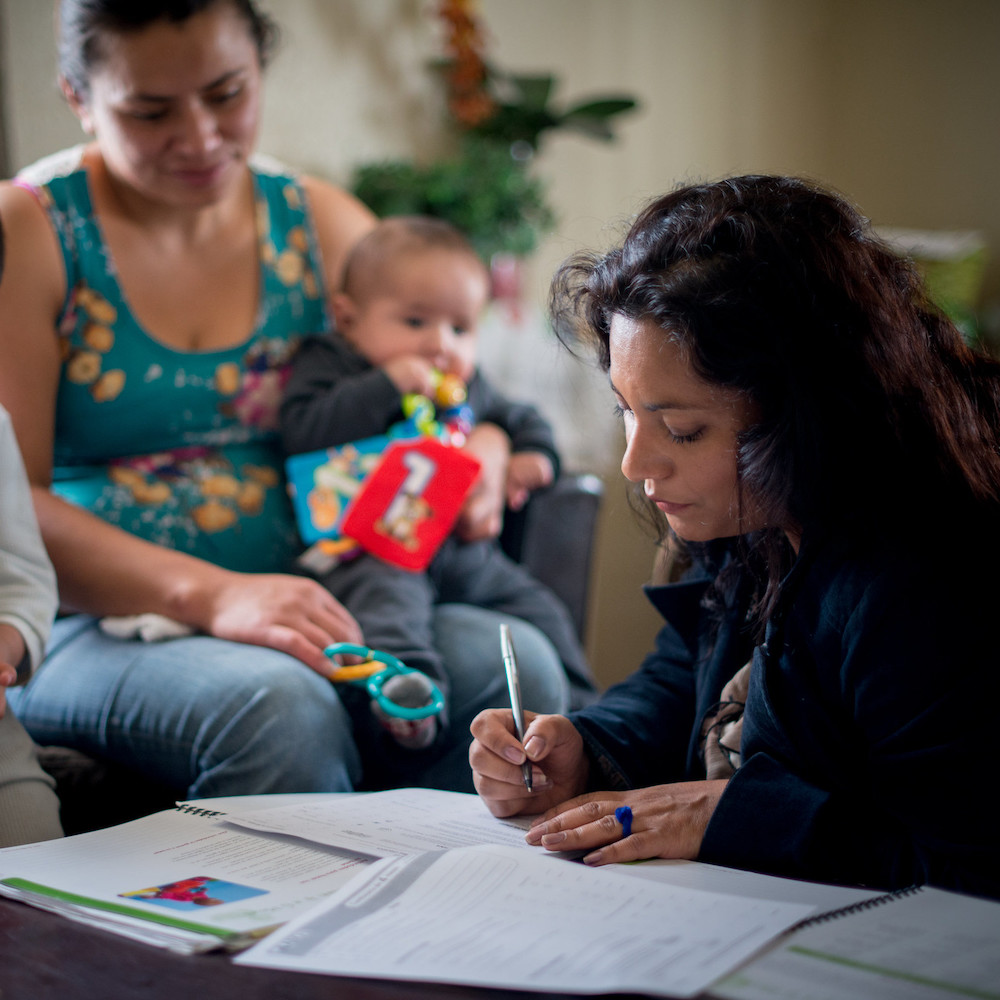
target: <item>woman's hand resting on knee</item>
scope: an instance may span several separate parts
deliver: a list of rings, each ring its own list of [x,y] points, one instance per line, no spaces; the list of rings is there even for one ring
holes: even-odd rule
[[[566,717],[526,714],[524,749],[517,739],[510,710],[489,710],[476,717],[471,727],[474,740],[469,752],[475,787],[493,815],[503,817],[519,814],[542,813],[527,832],[527,842],[554,851],[588,851],[582,860],[593,865],[653,858],[693,859],[698,856],[706,828],[726,784],[725,780],[687,782],[661,785],[624,792],[584,792],[590,771],[581,735]],[[630,836],[623,838],[623,826],[615,816],[616,808],[628,806],[632,813]],[[520,766],[527,758],[533,765],[533,792],[526,792]]]
[[[202,631],[220,638],[272,648],[290,654],[324,676],[330,675],[331,663],[322,653],[329,644],[336,642],[363,643],[363,635],[354,617],[315,580],[291,575],[226,573],[221,586],[213,588],[205,607],[204,620],[199,623]]]

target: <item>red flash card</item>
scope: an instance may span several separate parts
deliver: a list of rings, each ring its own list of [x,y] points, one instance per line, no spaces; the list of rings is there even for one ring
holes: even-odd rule
[[[358,542],[365,550],[387,561],[413,571],[424,570],[454,525],[463,504],[479,473],[479,462],[460,450],[446,445],[434,438],[427,437],[413,441],[396,441],[388,447],[378,465],[364,480],[361,491],[352,500],[341,527],[342,533]]]

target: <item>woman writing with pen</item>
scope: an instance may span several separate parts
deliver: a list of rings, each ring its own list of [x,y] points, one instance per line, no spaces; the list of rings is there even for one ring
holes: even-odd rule
[[[527,712],[523,750],[507,712],[493,710],[476,717],[470,754],[477,789],[493,814],[539,813],[527,841],[552,850],[582,849],[590,865],[655,857],[686,858],[804,878],[889,888],[924,882],[1000,897],[1000,870],[990,803],[979,776],[992,758],[992,733],[977,709],[990,690],[1000,647],[992,622],[998,589],[982,578],[1000,555],[1000,382],[996,363],[969,350],[952,324],[928,304],[916,273],[874,236],[866,220],[843,199],[800,180],[752,175],[676,190],[649,205],[618,247],[601,256],[579,256],[562,267],[554,286],[554,318],[564,340],[583,337],[607,372],[626,430],[623,474],[645,494],[672,550],[684,553],[690,566],[680,582],[648,590],[665,621],[654,650],[633,675],[569,718]],[[520,769],[531,762],[533,791],[526,791]]]

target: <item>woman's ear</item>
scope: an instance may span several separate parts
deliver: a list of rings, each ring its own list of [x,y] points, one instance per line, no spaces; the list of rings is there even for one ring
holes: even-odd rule
[[[334,317],[337,331],[343,336],[347,336],[357,317],[357,307],[353,299],[345,293],[335,293],[331,299],[331,307]]]
[[[93,122],[89,110],[85,101],[79,93],[64,76],[60,75],[58,81],[60,89],[70,109],[79,121],[84,132],[89,135],[94,135]]]

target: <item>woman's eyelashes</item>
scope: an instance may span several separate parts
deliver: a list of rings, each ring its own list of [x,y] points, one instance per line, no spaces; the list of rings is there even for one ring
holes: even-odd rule
[[[665,429],[672,443],[677,444],[691,444],[702,438],[705,432],[705,427],[699,427],[689,431],[681,431],[664,424]],[[616,400],[613,406],[613,412],[615,416],[621,419],[627,424],[634,419],[634,413],[619,400]]]
[[[126,108],[124,113],[134,120],[145,122],[153,122],[165,120],[176,111],[175,101],[164,100],[148,106],[142,106]],[[209,105],[222,107],[235,102],[244,95],[245,84],[240,83],[222,90],[210,92],[204,96],[204,102]]]
[[[668,427],[667,430],[673,442],[679,444],[687,444],[692,443],[700,439],[704,433],[704,428],[699,428],[693,431],[687,433],[683,433],[673,430]]]
[[[244,84],[240,84],[212,94],[208,96],[208,102],[218,105],[224,105],[234,101],[241,97],[244,91]]]

